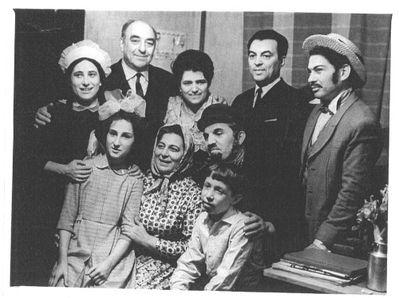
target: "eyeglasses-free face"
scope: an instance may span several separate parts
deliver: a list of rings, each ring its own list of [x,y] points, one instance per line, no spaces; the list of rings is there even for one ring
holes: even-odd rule
[[[155,163],[157,168],[161,174],[168,174],[174,171],[179,165],[184,153],[184,142],[182,138],[178,135],[174,133],[165,133],[156,145],[154,154],[155,156]]]
[[[133,69],[137,71],[142,71],[147,70],[148,66],[152,60],[155,51],[156,41],[156,37],[153,30],[149,25],[145,23],[140,21],[136,21],[129,25],[125,32],[125,36],[121,40],[120,46],[123,54],[123,58],[127,65]]]
[[[77,97],[78,102],[84,105],[89,105],[97,98],[97,94],[101,85],[100,77],[99,72],[96,66],[91,62],[87,60],[83,60],[76,65],[75,66],[71,74],[71,86],[73,91]]]

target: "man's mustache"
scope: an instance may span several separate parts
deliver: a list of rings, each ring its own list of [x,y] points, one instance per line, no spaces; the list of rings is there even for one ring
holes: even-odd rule
[[[322,88],[322,86],[318,84],[314,83],[315,84],[310,84],[310,87],[313,88],[313,87]]]
[[[209,145],[208,146],[208,151],[211,151],[216,148],[217,149],[219,148],[215,145],[217,144],[211,144]]]

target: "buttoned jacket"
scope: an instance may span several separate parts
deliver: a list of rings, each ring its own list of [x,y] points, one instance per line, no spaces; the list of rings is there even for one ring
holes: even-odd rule
[[[370,175],[380,153],[382,147],[380,126],[375,116],[353,91],[339,109],[336,114],[332,116],[321,131],[313,145],[309,146],[313,131],[320,113],[320,105],[316,105],[309,117],[305,128],[302,146],[301,159],[301,175],[306,174],[306,202],[305,213],[309,226],[309,233],[310,239],[318,239],[328,246],[336,242],[339,236],[350,229],[357,212],[367,195],[370,184]]]

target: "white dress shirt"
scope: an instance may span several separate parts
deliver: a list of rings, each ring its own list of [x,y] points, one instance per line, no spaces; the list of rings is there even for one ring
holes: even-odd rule
[[[125,76],[126,80],[127,80],[131,90],[135,93],[136,93],[136,85],[137,75],[136,77],[137,72],[131,68],[126,64],[124,60],[122,60],[122,66]],[[140,83],[142,87],[144,96],[146,94],[148,86],[149,75],[148,71],[144,71],[139,73],[143,74],[142,75],[140,79]]]
[[[316,141],[321,131],[332,116],[335,115],[337,111],[344,103],[346,99],[352,91],[351,87],[350,89],[346,89],[341,92],[329,103],[328,108],[333,114],[333,115],[329,113],[321,113],[319,116],[314,129],[312,136],[311,144],[313,145]],[[339,102],[339,107],[338,105]]]
[[[257,90],[261,88],[262,89],[261,98],[275,85],[282,79],[279,76],[278,78],[274,80],[274,81],[267,85],[262,87],[260,87],[256,85],[255,88],[253,104],[253,108],[255,107],[257,98]]]

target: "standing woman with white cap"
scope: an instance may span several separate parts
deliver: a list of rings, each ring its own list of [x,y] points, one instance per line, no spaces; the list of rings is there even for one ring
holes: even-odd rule
[[[95,128],[98,122],[98,108],[104,97],[101,86],[106,77],[111,73],[111,57],[95,43],[89,40],[83,40],[66,48],[62,53],[58,63],[65,75],[65,82],[71,87],[66,98],[57,102],[52,111],[52,124],[41,128],[38,139],[39,166],[45,170],[68,177],[76,182],[83,182],[90,174],[91,170],[82,159],[88,154],[88,142],[91,131]]]
[[[111,72],[111,57],[95,43],[89,40],[83,40],[71,45],[64,49],[59,60],[59,65],[64,73],[64,79],[69,91],[65,98],[58,99],[52,109],[52,123],[35,131],[34,158],[33,163],[38,172],[35,182],[37,194],[35,198],[39,207],[35,215],[35,225],[41,227],[40,231],[31,241],[36,241],[40,250],[35,253],[36,258],[35,262],[39,264],[43,277],[47,277],[56,256],[53,237],[64,199],[65,185],[71,181],[80,183],[88,178],[93,168],[84,159],[88,154],[88,145],[91,132],[95,129],[99,122],[98,109],[100,102],[104,101],[102,86],[105,79]]]

